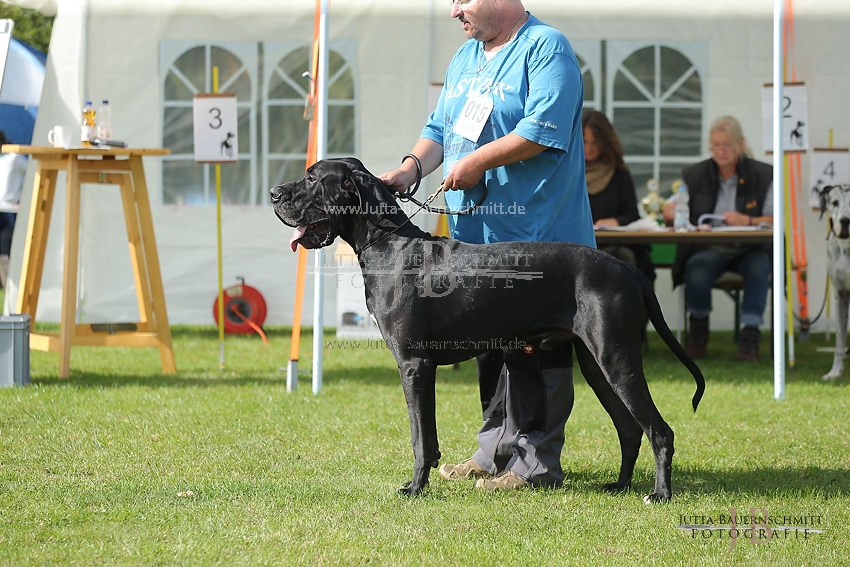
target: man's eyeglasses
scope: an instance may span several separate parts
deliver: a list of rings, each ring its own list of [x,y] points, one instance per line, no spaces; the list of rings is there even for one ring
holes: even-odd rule
[[[470,3],[472,0],[449,0],[451,1],[451,5],[457,7],[461,7],[466,5]]]

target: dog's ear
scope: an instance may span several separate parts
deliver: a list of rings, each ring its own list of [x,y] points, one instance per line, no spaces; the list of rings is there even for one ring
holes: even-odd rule
[[[822,219],[825,212],[826,212],[828,203],[827,201],[829,192],[834,188],[833,184],[822,188],[819,193],[820,205],[820,214],[819,219]]]
[[[360,161],[353,158],[344,159],[348,167],[343,176],[340,187],[343,194],[356,200],[360,209],[363,210],[363,193],[362,188],[368,185],[374,177],[365,169]]]
[[[342,182],[341,181],[342,188],[348,192],[356,191],[358,187],[369,181],[373,176],[368,172],[363,164],[359,159],[352,157],[347,157],[343,158],[332,158],[332,161],[339,163],[344,164],[344,170]]]
[[[347,190],[356,190],[373,184],[377,179],[365,167],[360,160],[352,157],[348,158],[342,158],[339,160],[346,164],[347,170],[344,176],[343,184],[343,188]]]
[[[355,170],[350,170],[345,175],[342,184],[344,190],[355,193],[360,194],[360,188],[366,186],[374,182],[375,178],[370,174],[368,172]]]

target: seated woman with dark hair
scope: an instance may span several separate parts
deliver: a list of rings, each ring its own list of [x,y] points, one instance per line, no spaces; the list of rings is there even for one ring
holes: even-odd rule
[[[637,206],[637,196],[631,175],[623,160],[623,150],[617,135],[611,123],[602,112],[591,110],[584,113],[582,118],[587,185],[594,227],[615,227],[629,224],[640,218]],[[652,283],[655,279],[655,272],[650,255],[650,247],[646,245],[627,246],[623,244],[599,247],[604,251],[637,267],[647,275]]]

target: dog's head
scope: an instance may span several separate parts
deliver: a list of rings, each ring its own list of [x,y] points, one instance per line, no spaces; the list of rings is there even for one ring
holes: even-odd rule
[[[296,228],[289,243],[293,253],[299,244],[308,249],[329,246],[339,235],[350,242],[358,237],[356,227],[374,210],[383,210],[384,206],[376,206],[376,201],[395,203],[388,189],[355,158],[323,159],[309,167],[304,177],[296,181],[275,186],[270,189],[270,199],[277,216],[285,225]]]
[[[850,238],[850,185],[845,184],[841,185],[826,186],[820,192],[820,213],[821,219],[825,213],[828,213],[829,232],[840,239],[846,239]]]

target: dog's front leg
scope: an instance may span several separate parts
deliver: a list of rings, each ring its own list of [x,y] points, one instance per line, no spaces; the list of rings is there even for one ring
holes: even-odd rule
[[[435,390],[435,381],[436,365],[432,360],[423,358],[412,358],[399,364],[399,369],[409,415],[412,445],[414,456],[414,470],[412,480],[401,487],[399,493],[411,496],[418,495],[428,483],[431,468],[437,468],[441,456],[439,451],[436,425]]]
[[[841,290],[837,292],[837,320],[838,326],[836,334],[834,357],[832,367],[828,373],[823,376],[823,380],[834,380],[842,376],[844,366],[844,362],[846,354],[846,339],[848,320],[848,310],[850,307],[850,291],[845,291]]]

